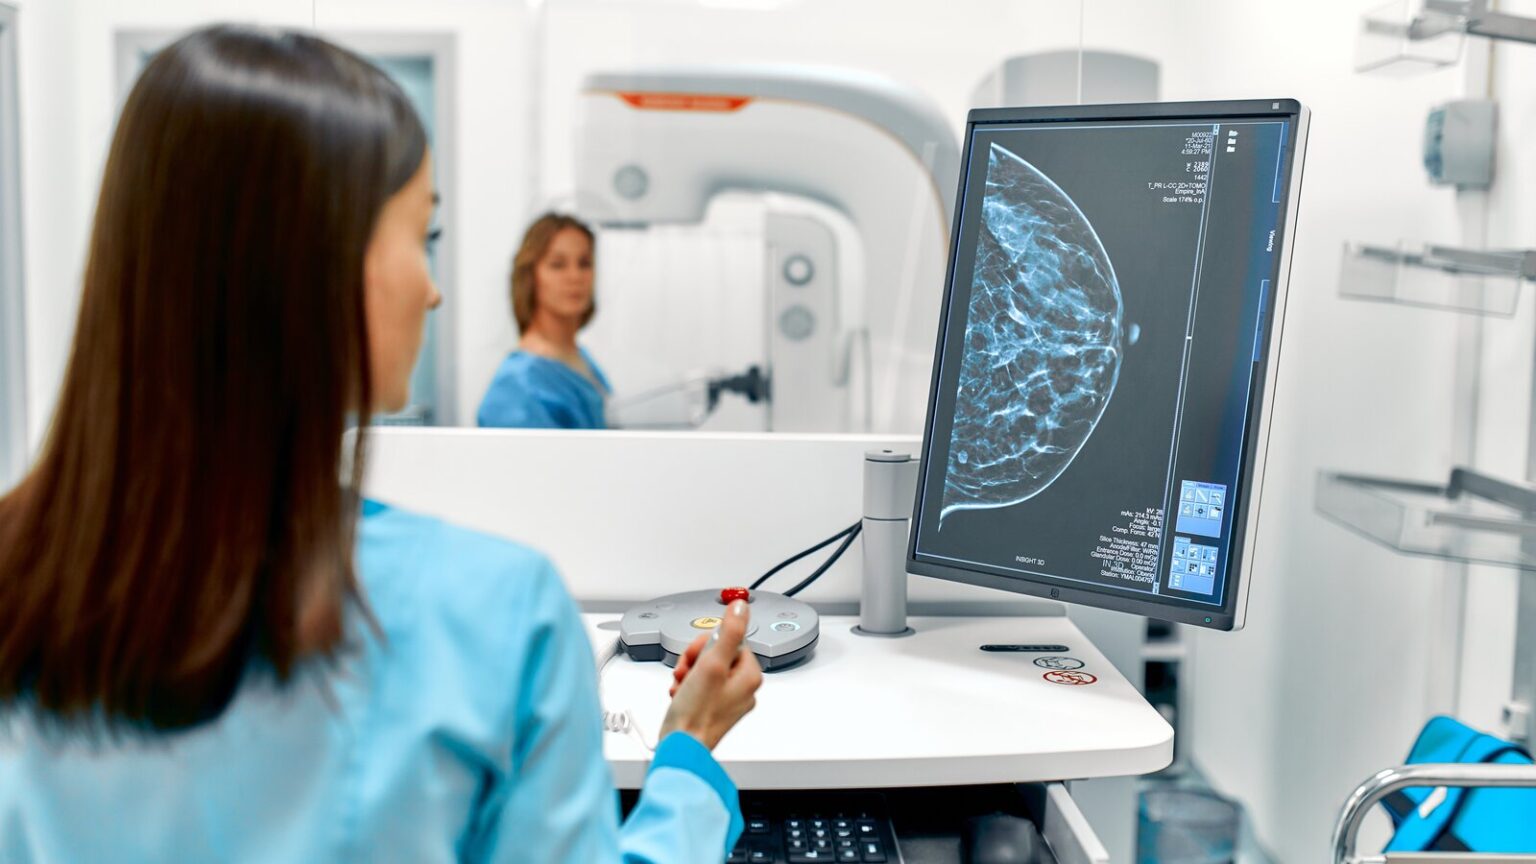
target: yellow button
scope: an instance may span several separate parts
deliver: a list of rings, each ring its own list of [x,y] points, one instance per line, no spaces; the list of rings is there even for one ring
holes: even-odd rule
[[[691,626],[698,629],[713,629],[721,624],[722,619],[718,617],[707,616],[694,619],[691,623]]]

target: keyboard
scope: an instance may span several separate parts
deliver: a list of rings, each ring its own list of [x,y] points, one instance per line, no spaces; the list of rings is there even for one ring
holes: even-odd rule
[[[741,797],[746,829],[727,860],[732,864],[808,864],[824,862],[848,862],[852,864],[899,864],[903,861],[881,795],[866,793],[835,795],[794,792],[790,793],[748,793]]]

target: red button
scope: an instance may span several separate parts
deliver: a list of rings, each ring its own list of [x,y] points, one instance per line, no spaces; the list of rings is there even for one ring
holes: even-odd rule
[[[737,600],[750,602],[750,593],[748,589],[743,587],[731,587],[722,589],[720,593],[720,602],[726,606]]]

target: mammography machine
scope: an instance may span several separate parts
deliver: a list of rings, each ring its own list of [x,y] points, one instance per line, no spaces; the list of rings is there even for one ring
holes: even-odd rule
[[[576,201],[579,214],[609,228],[700,223],[713,199],[726,192],[770,194],[808,203],[770,209],[766,224],[765,358],[770,383],[769,428],[775,431],[853,431],[851,406],[868,407],[858,429],[916,433],[919,425],[952,202],[959,153],[948,124],[936,109],[888,80],[860,72],[796,67],[734,67],[651,70],[592,74],[584,81],[576,151]]]

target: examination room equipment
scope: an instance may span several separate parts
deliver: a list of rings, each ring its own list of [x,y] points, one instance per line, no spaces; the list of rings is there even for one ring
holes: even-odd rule
[[[619,646],[633,661],[658,660],[674,667],[683,651],[698,635],[718,628],[729,604],[737,599],[749,602],[753,617],[743,642],[757,657],[764,671],[782,671],[808,659],[814,651],[819,635],[818,617],[813,607],[782,594],[739,587],[728,587],[717,592],[708,590],[668,595],[629,609],[621,620]]]
[[[967,133],[966,167],[930,394],[921,480],[907,565],[911,572],[1222,629],[1242,627],[1252,561],[1286,295],[1294,205],[1302,175],[1293,162],[1307,135],[1307,112],[1293,100],[1206,105],[1166,104],[1121,113],[1101,106],[973,111]]]
[[[741,841],[739,861],[856,860],[832,826],[827,837],[786,837],[794,796],[820,790],[880,790],[868,820],[894,828],[877,855],[903,861],[903,821],[967,790],[997,787],[1002,810],[1033,819],[1058,861],[1108,860],[1063,780],[1148,773],[1169,764],[1173,730],[1066,616],[1060,599],[1230,630],[1242,624],[1286,283],[1308,113],[1294,100],[1258,101],[982,110],[971,113],[924,436],[497,432],[386,430],[374,438],[368,492],[477,527],[540,538],[580,602],[599,658],[638,631],[639,614],[665,612],[698,633],[729,590],[864,513],[913,525],[857,545],[794,599],[814,611],[820,629],[813,656],[767,678],[756,709],[715,751],[746,795],[777,796]],[[665,708],[665,666],[611,656],[600,679],[605,712],[629,718],[604,744],[620,788],[638,788],[650,754],[644,736],[616,732],[657,728]],[[904,620],[881,622],[897,639],[860,634],[860,607],[895,581],[905,585]],[[887,458],[907,470],[868,498],[866,468]],[[860,821],[852,798],[818,802],[828,823]],[[536,499],[496,494],[501,476],[547,492]],[[893,495],[906,498],[900,513],[870,503]]]
[[[765,365],[773,384],[767,429],[791,432],[918,432],[932,335],[959,156],[952,127],[935,106],[893,81],[855,70],[772,65],[633,69],[591,73],[583,80],[575,152],[577,211],[605,229],[701,223],[712,200],[727,192],[784,197],[813,206],[774,206],[765,218]]]

